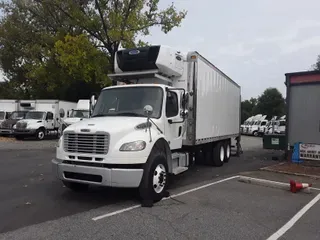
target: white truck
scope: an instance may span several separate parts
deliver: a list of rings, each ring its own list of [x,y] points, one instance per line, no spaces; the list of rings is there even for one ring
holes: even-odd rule
[[[115,74],[108,75],[112,79],[127,84],[107,87],[102,90],[92,112],[91,118],[78,122],[67,127],[58,142],[56,150],[56,157],[52,160],[53,172],[67,187],[73,190],[85,190],[91,185],[138,188],[142,199],[142,206],[152,206],[154,201],[158,201],[167,195],[168,175],[176,175],[185,171],[196,161],[203,161],[209,165],[220,166],[229,161],[231,154],[231,140],[236,139],[237,154],[240,154],[240,115],[241,87],[197,52],[193,51],[185,54],[163,45],[120,50],[115,54]],[[94,102],[93,96],[90,102]]]
[[[9,119],[11,113],[17,110],[17,100],[5,99],[0,99],[0,125],[1,127],[1,123],[6,120]]]
[[[72,124],[87,118],[89,118],[90,111],[90,100],[88,99],[80,99],[79,101],[78,99],[77,105],[75,109],[71,109],[67,114],[67,118],[63,120],[60,126],[59,130],[59,134],[61,134],[65,128]]]
[[[262,123],[264,127],[265,126],[267,122],[265,119],[266,119],[267,115],[263,115],[263,116],[257,118],[254,122],[249,128],[248,134],[250,135],[257,136],[259,135],[259,127],[260,127]]]
[[[61,123],[61,119],[66,118],[67,112],[76,107],[76,103],[64,101],[56,100],[52,100],[21,100],[19,105],[25,109],[29,109],[24,119],[20,120],[13,126],[14,134],[16,139],[22,139],[26,137],[35,137],[39,140],[43,140],[46,135],[53,133],[57,133]]]

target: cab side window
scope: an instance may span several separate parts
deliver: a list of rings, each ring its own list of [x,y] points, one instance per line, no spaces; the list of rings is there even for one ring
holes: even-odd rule
[[[53,113],[52,112],[48,112],[47,115],[46,119],[49,120],[53,120]]]
[[[177,116],[179,112],[179,108],[178,97],[176,93],[174,92],[167,92],[166,107],[166,117],[170,118],[171,117]]]

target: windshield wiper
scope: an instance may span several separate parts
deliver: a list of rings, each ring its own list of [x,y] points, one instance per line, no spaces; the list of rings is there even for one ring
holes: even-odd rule
[[[116,113],[112,115],[117,116],[131,116],[142,117],[146,117],[142,114],[140,114],[132,112],[124,112],[120,113]]]

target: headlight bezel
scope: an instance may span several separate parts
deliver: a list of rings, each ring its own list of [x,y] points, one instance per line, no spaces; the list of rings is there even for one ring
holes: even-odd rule
[[[146,142],[142,140],[136,140],[138,141],[129,142],[122,144],[120,148],[119,149],[120,152],[134,152],[143,151],[146,147]]]

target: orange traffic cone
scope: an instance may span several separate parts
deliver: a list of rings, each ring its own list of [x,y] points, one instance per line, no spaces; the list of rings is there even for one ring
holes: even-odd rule
[[[295,193],[301,190],[302,189],[304,189],[312,186],[312,184],[304,183],[295,182],[294,180],[290,180],[290,191],[293,193]]]

